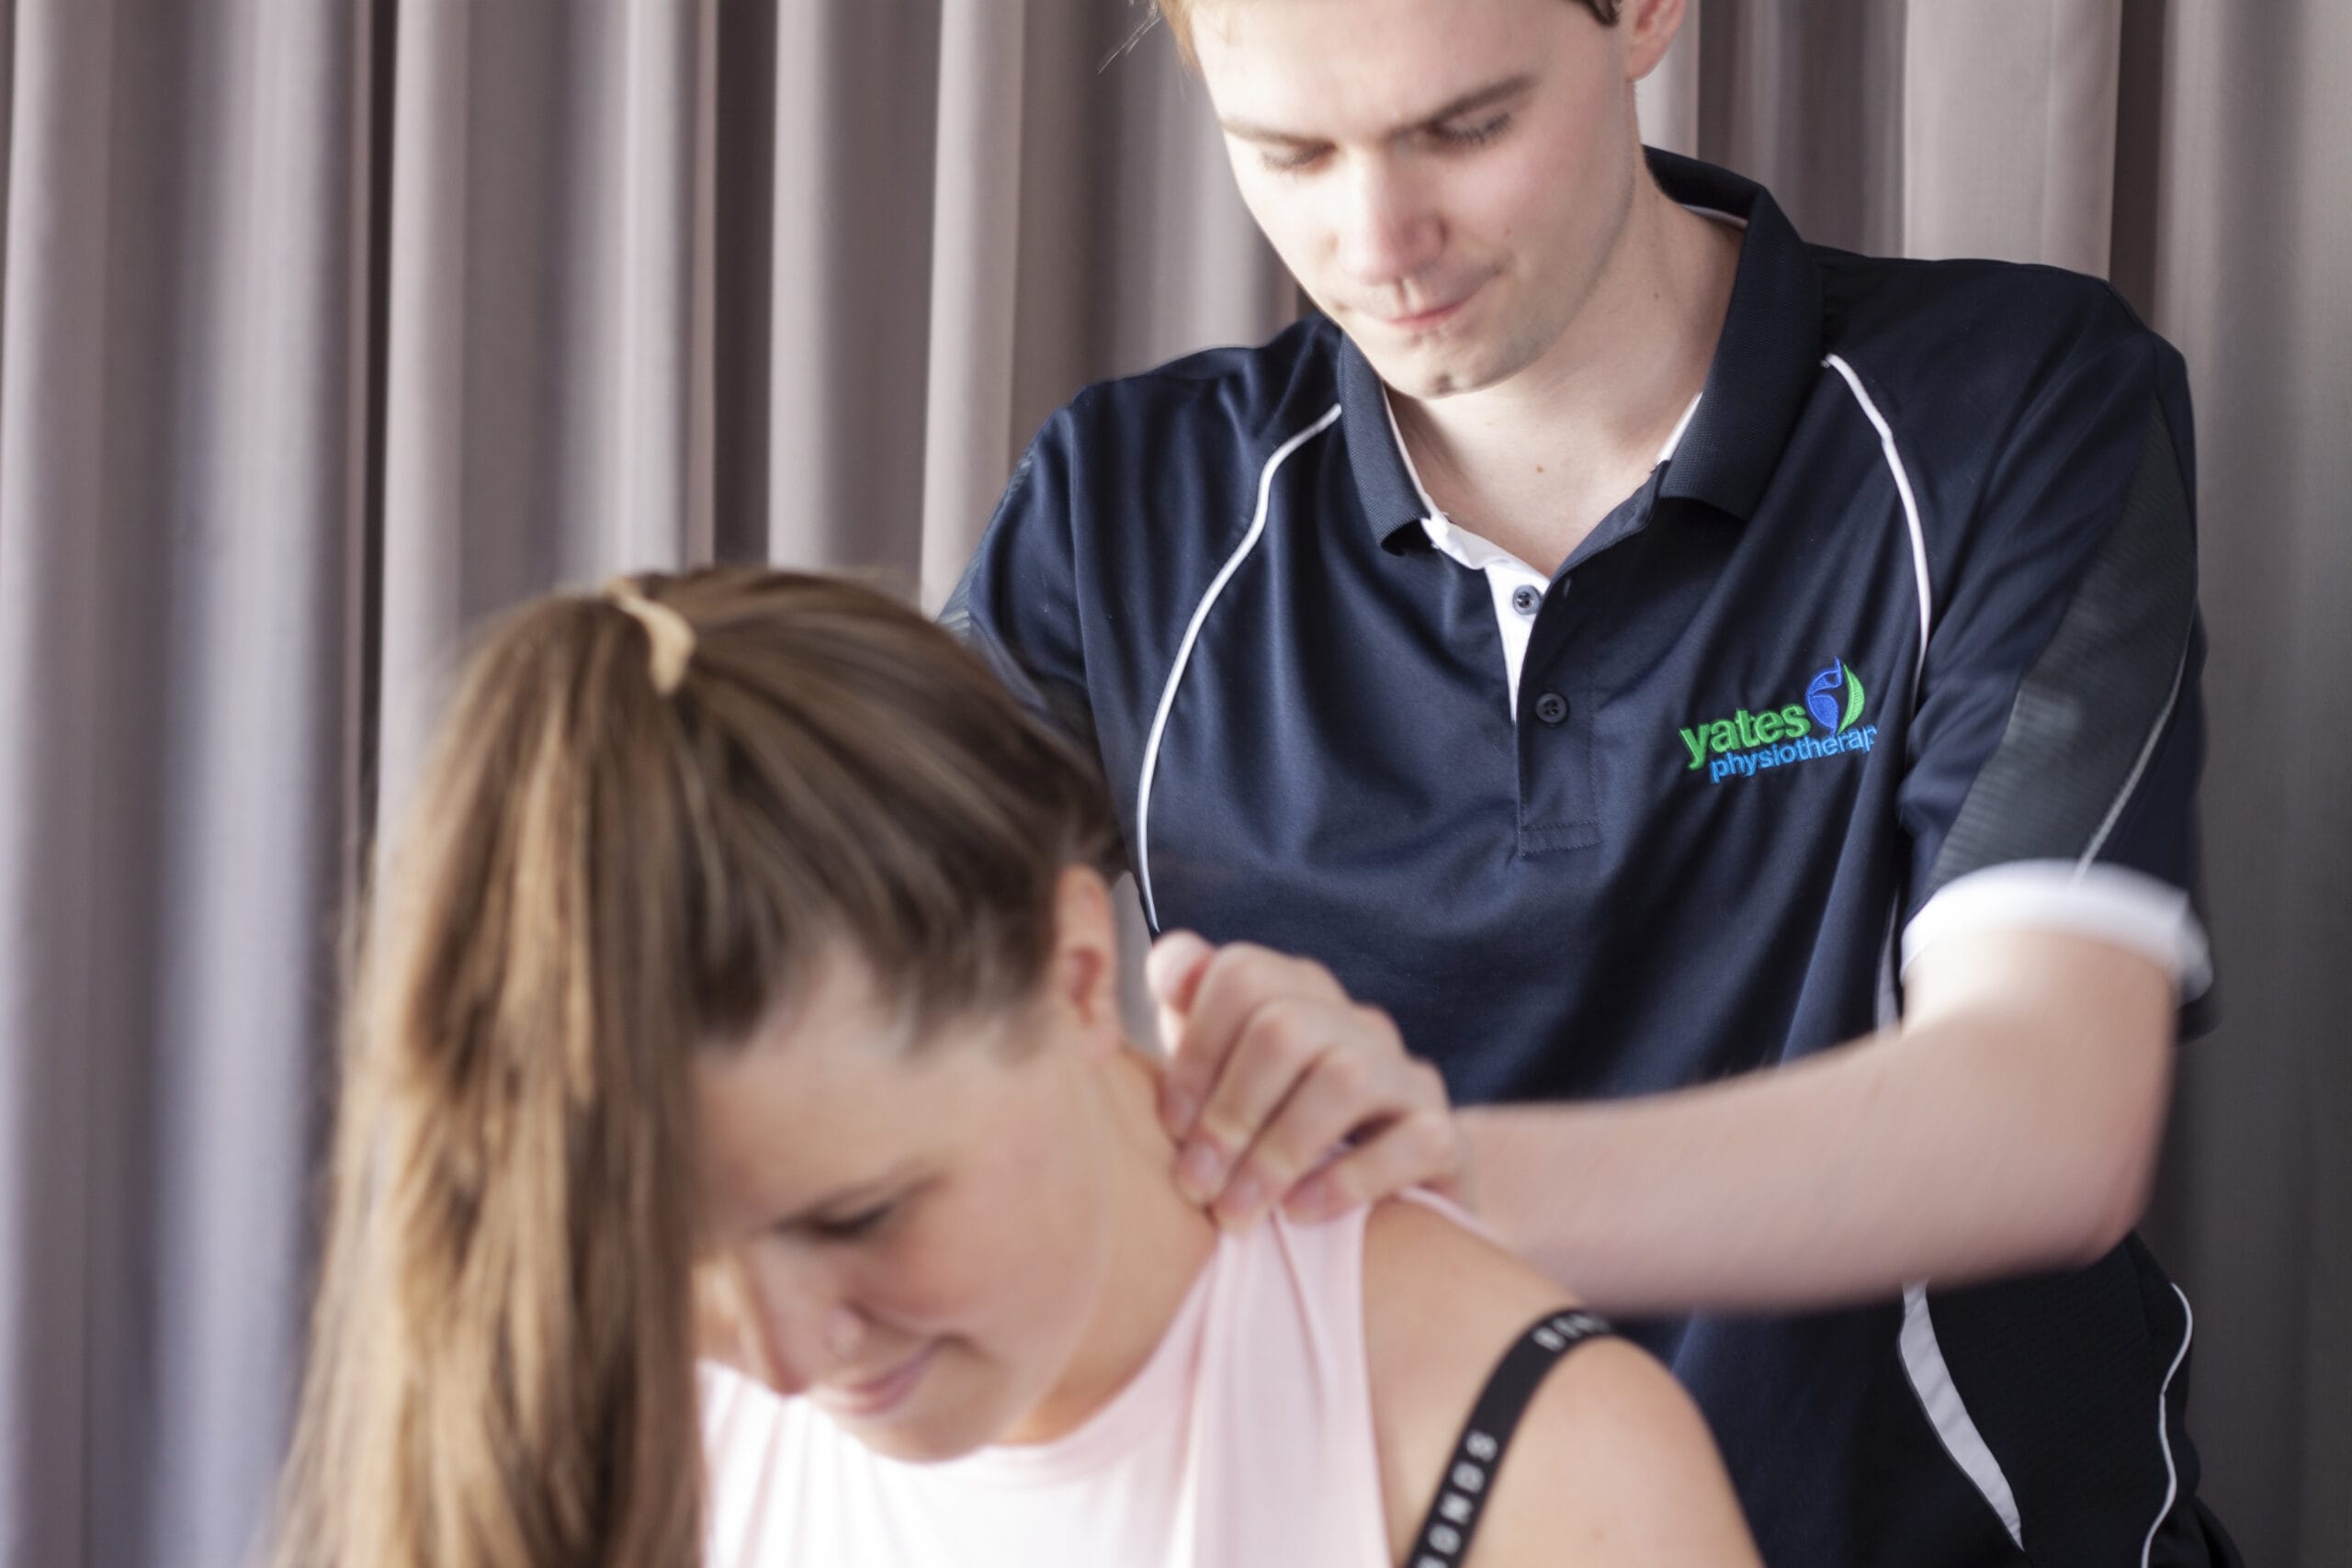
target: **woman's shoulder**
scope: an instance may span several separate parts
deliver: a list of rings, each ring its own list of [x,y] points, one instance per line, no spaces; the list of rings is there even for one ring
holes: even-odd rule
[[[1539,1384],[1503,1457],[1470,1559],[1470,1568],[1506,1568],[1521,1562],[1747,1562],[1754,1555],[1719,1459],[1700,1414],[1663,1366],[1629,1342],[1606,1338],[1577,1346]],[[1376,1205],[1366,1219],[1363,1242],[1364,1337],[1385,1502],[1393,1554],[1403,1559],[1476,1400],[1505,1351],[1537,1320],[1577,1303],[1570,1293],[1438,1205],[1407,1197]]]
[[[1502,1337],[1496,1349],[1544,1313],[1577,1304],[1571,1293],[1500,1247],[1478,1229],[1474,1219],[1448,1202],[1416,1192],[1377,1202],[1366,1213],[1363,1245],[1367,1336],[1381,1332],[1405,1347],[1442,1334],[1457,1342],[1498,1332]]]

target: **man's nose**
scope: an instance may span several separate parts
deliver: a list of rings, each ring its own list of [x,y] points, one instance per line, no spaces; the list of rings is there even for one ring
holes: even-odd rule
[[[1443,247],[1442,221],[1413,176],[1386,158],[1365,158],[1352,162],[1339,182],[1338,264],[1351,279],[1363,285],[1391,288],[1408,284],[1429,268]]]

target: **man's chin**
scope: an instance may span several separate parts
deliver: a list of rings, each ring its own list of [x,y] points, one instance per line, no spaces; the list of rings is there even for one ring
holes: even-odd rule
[[[1432,353],[1375,353],[1366,348],[1365,356],[1384,383],[1397,394],[1418,400],[1432,400],[1476,389],[1487,381],[1476,374],[1472,364],[1458,355]]]

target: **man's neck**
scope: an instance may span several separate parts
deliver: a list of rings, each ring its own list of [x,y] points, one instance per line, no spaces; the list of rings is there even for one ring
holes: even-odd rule
[[[1098,1308],[1071,1362],[1055,1390],[1001,1440],[1015,1443],[1048,1442],[1077,1428],[1127,1385],[1150,1360],[1216,1247],[1218,1231],[1203,1209],[1184,1200],[1173,1182],[1174,1145],[1158,1122],[1158,1062],[1131,1049],[1114,1069],[1111,1085],[1113,1136],[1119,1153],[1102,1178],[1111,1184],[1116,1213],[1110,1262]]]
[[[1582,310],[1541,358],[1496,386],[1432,400],[1389,394],[1405,447],[1430,497],[1454,520],[1551,575],[1606,513],[1639,487],[1705,380],[1728,305],[1741,240],[1736,231],[1685,210],[1644,179],[1624,229]]]

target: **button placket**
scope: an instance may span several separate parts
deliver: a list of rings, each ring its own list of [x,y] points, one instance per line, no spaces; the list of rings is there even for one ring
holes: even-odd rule
[[[1573,609],[1570,578],[1564,572],[1539,589],[1539,615],[1527,624],[1531,638],[1522,670],[1524,696],[1520,708],[1520,853],[1535,854],[1588,848],[1600,842],[1600,823],[1594,807],[1592,736],[1596,701],[1589,688],[1589,673],[1575,649],[1589,627],[1594,604]]]

